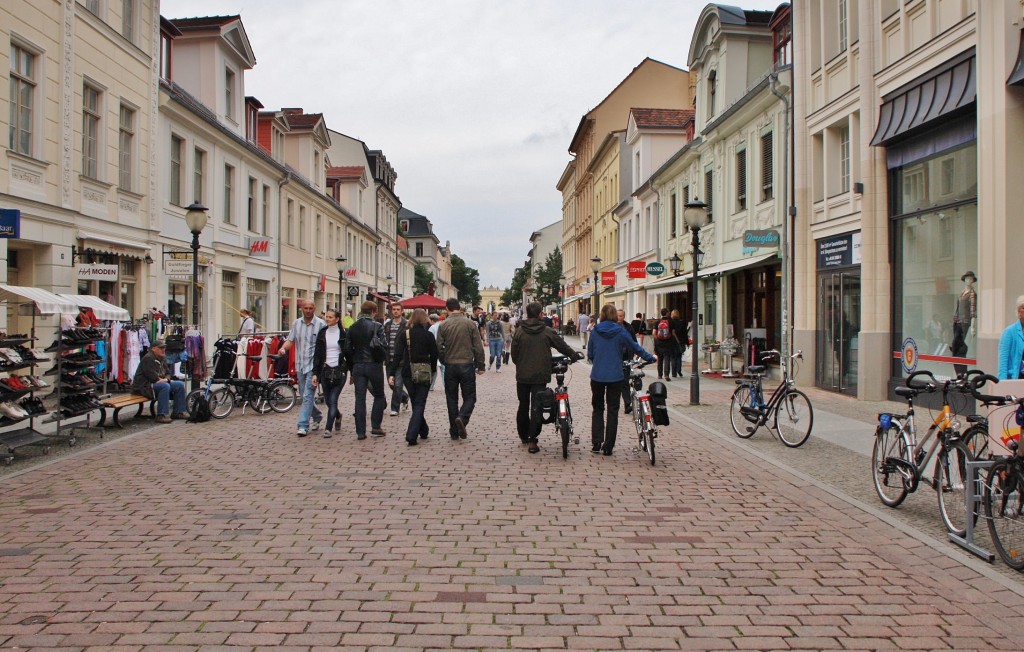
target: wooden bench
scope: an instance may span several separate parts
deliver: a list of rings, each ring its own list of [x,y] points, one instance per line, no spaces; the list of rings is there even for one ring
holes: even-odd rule
[[[104,407],[101,413],[97,426],[105,428],[106,412],[106,408],[113,408],[113,424],[119,428],[124,428],[119,419],[119,413],[124,408],[137,405],[138,410],[134,417],[138,418],[141,417],[145,404],[149,404],[150,417],[155,416],[155,400],[144,396],[132,394],[127,394],[100,400]]]

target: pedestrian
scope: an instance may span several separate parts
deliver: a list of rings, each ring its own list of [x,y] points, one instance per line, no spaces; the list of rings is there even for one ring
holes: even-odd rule
[[[678,347],[674,351],[671,368],[673,378],[682,376],[682,358],[688,347],[689,339],[685,321],[681,317],[681,312],[677,309],[673,309],[670,314],[670,324]]]
[[[388,351],[387,368],[392,369],[397,340],[404,336],[406,325],[402,304],[398,302],[394,302],[389,306],[390,316],[384,323],[384,330],[388,343]],[[395,381],[392,385],[392,391],[390,411],[390,416],[397,416],[401,408],[408,409],[409,395],[404,389],[404,379],[401,365],[398,365]]]
[[[325,311],[325,327],[319,331],[315,344],[312,383],[312,387],[322,386],[327,415],[323,438],[331,438],[333,429],[340,431],[341,421],[338,406],[338,398],[346,381],[347,365],[344,355],[347,345],[347,335],[340,322],[340,315],[338,310],[331,308]]]
[[[561,333],[561,321],[560,317],[556,311],[552,310],[551,313],[552,328],[557,332]]]
[[[495,366],[496,373],[500,373],[502,362],[502,355],[504,343],[502,326],[497,312],[492,312],[490,321],[487,321],[486,330],[490,356],[488,367]]]
[[[442,316],[437,314],[431,314],[429,317],[431,324],[429,331],[434,337],[436,342],[438,331],[443,320]],[[438,369],[432,376],[430,387],[431,392],[434,388],[439,375],[442,379],[442,388],[444,385],[444,365],[439,362],[438,363]],[[446,314],[447,311],[442,311]]]
[[[373,398],[370,416],[371,434],[376,437],[385,436],[382,423],[387,401],[384,388],[384,372],[383,365],[387,356],[387,345],[383,327],[376,319],[378,308],[374,301],[364,301],[361,307],[361,314],[347,333],[348,350],[347,355],[355,397],[354,421],[358,441],[366,439],[366,393],[368,388]]]
[[[554,327],[554,322],[552,316],[545,313],[542,319],[546,326],[550,327]]]
[[[641,312],[636,313],[635,318],[630,325],[637,338],[638,342],[643,347],[645,343],[645,337],[647,334],[646,322]]]
[[[626,319],[624,309],[618,309],[616,312],[617,321],[624,329],[633,341],[637,343],[637,337],[630,324]],[[621,389],[622,398],[624,406],[624,413],[629,414],[633,411],[630,402],[630,392],[627,378],[623,381]],[[633,358],[633,354],[629,351],[624,349],[622,354],[623,363]]]
[[[673,331],[668,308],[661,308],[661,317],[655,326],[654,333],[654,345],[655,353],[658,357],[658,378],[663,379],[667,382],[671,382],[671,367],[677,350],[676,333]]]
[[[389,383],[394,385],[400,376],[406,378],[409,391],[412,411],[406,433],[406,441],[409,446],[418,445],[418,439],[426,439],[429,435],[429,426],[425,419],[425,408],[433,376],[437,365],[437,344],[428,327],[430,323],[426,313],[423,309],[415,309],[395,347],[395,355],[389,367]],[[413,365],[429,364],[430,372],[427,382],[417,382],[413,372]],[[404,369],[399,371],[398,366]]]
[[[240,310],[241,321],[239,331],[239,335],[242,337],[251,337],[255,332],[256,326],[252,311],[248,309],[244,308]]]
[[[314,402],[315,394],[312,382],[312,375],[317,335],[326,323],[315,315],[316,307],[312,300],[302,299],[299,304],[302,316],[294,321],[285,342],[281,345],[280,354],[287,354],[291,348],[295,346],[295,368],[297,376],[297,389],[301,398],[297,429],[297,436],[304,437],[312,430],[318,430],[324,416]]]
[[[450,435],[453,440],[467,438],[466,427],[472,414],[476,401],[476,376],[485,373],[486,365],[482,343],[476,322],[466,318],[456,297],[447,299],[448,317],[439,328],[437,341],[440,359],[445,364],[445,376],[444,381],[450,426]],[[460,408],[458,401],[461,389],[463,403]]]
[[[479,334],[482,342],[486,341],[486,331],[485,333],[487,317],[481,306],[474,306],[473,311],[473,320],[476,324],[479,330]]]
[[[998,353],[998,376],[999,380],[1024,378],[1024,326],[1024,295],[1016,298],[1016,312],[1018,319],[1005,328],[999,340]]]
[[[537,393],[545,389],[550,382],[552,373],[551,349],[554,348],[564,355],[576,360],[583,359],[583,354],[572,349],[558,332],[545,325],[540,317],[544,307],[538,302],[530,302],[525,309],[527,317],[517,328],[512,342],[511,357],[516,366],[517,397],[519,402],[516,420],[518,434],[522,443],[527,444],[529,453],[539,453],[538,439],[541,426],[534,414]]]
[[[507,366],[510,360],[512,336],[512,326],[509,314],[507,313],[503,313],[500,318],[502,329],[503,344],[502,357],[503,363]]]
[[[592,452],[612,456],[617,434],[619,399],[622,387],[627,386],[628,378],[623,371],[623,355],[638,355],[648,362],[654,362],[658,359],[646,351],[626,330],[626,325],[619,323],[615,307],[607,303],[600,311],[601,320],[594,329],[587,348],[587,357],[593,366],[591,372],[592,408]]]
[[[587,313],[583,312],[578,315],[577,322],[578,331],[582,339],[583,347],[587,346],[589,336],[590,318]]]
[[[132,384],[132,393],[156,400],[156,415],[154,421],[158,423],[170,423],[172,419],[187,419],[189,416],[186,410],[185,384],[181,381],[172,379],[166,363],[166,345],[163,339],[157,339],[150,346],[149,350],[139,363]],[[171,410],[170,401],[173,400],[173,414]]]

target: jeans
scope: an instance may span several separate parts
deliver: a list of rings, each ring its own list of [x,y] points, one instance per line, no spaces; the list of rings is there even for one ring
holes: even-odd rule
[[[392,393],[391,402],[391,411],[396,412],[400,411],[403,400],[408,400],[409,395],[404,388],[403,370],[403,366],[399,365],[395,373],[395,381]]]
[[[489,341],[490,363],[496,363],[496,368],[500,369],[502,361],[502,356],[504,345],[504,341],[502,340],[493,339]]]
[[[168,416],[171,414],[170,409],[170,399],[173,398],[174,404],[174,414],[186,413],[186,403],[185,398],[186,394],[184,381],[172,380],[168,382],[155,382],[152,386],[157,403],[157,416]]]
[[[355,426],[357,435],[366,435],[366,393],[368,387],[373,398],[370,423],[372,429],[379,429],[383,420],[384,411],[387,404],[384,388],[384,375],[382,363],[356,363],[353,367],[351,374],[355,395]]]
[[[522,442],[537,442],[541,428],[539,421],[532,418],[533,414],[532,405],[535,393],[544,389],[547,385],[541,384],[517,383],[517,395],[519,402],[516,418],[517,431]]]
[[[301,397],[301,404],[298,421],[298,429],[308,431],[310,424],[310,419],[318,423],[322,420],[323,416],[321,411],[315,404],[315,391],[312,385],[312,370],[309,372],[304,372],[297,370],[298,391]]]
[[[619,393],[626,383],[618,382],[605,383],[591,380],[593,414],[592,415],[592,444],[594,448],[601,447],[604,452],[612,451],[616,442],[619,405]],[[607,419],[604,418],[607,407]]]
[[[326,425],[325,426],[328,432],[340,425],[340,416],[338,406],[338,399],[347,379],[343,374],[336,383],[329,383],[325,382],[321,383],[323,389],[325,405],[327,409]]]
[[[664,342],[658,341],[655,345],[655,353],[658,357],[657,366],[658,374],[659,378],[668,378],[671,373],[671,364],[677,348],[674,342]]]
[[[446,366],[444,381],[451,435],[456,436],[455,419],[460,417],[464,425],[468,425],[471,416],[476,403],[476,365],[471,363],[463,364],[450,364]],[[458,402],[460,388],[462,395],[463,403],[460,410]]]
[[[425,417],[425,408],[430,389],[429,385],[410,383],[409,388],[411,407],[411,415],[406,434],[406,441],[416,441],[417,437],[423,438],[427,438],[429,434],[429,426],[426,422]]]
[[[683,363],[682,361],[684,350],[682,346],[676,348],[675,352],[673,353],[671,365],[671,369],[673,377],[680,377],[683,373],[682,367]]]

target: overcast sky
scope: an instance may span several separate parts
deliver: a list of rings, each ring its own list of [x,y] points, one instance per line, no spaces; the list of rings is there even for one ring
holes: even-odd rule
[[[480,272],[481,285],[509,286],[513,270],[526,260],[531,232],[561,219],[561,197],[554,187],[570,158],[567,147],[583,115],[595,106],[647,56],[684,69],[695,22],[706,2],[689,0],[288,0],[162,0],[161,15],[170,18],[240,14],[258,63],[245,77],[246,94],[256,96],[266,108],[301,107],[311,113],[323,113],[329,128],[364,141],[372,149],[381,149],[398,174],[396,191],[406,208],[429,217],[442,244],[450,239],[453,251]],[[774,0],[746,0],[743,9],[774,9],[780,3]]]

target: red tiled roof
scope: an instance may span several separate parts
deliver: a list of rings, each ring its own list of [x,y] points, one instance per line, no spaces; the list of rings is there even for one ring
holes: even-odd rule
[[[240,19],[240,15],[230,15],[228,16],[214,16],[170,19],[170,22],[177,28],[182,31],[207,29],[221,26]]]
[[[359,179],[363,176],[364,166],[338,166],[336,167],[328,167],[326,173],[327,177],[331,178],[348,179]]]
[[[312,127],[324,118],[322,113],[309,114],[291,113],[287,113],[287,120],[290,127],[295,128]]]
[[[694,119],[695,112],[691,109],[666,109],[632,108],[631,111],[638,128],[683,128]]]

